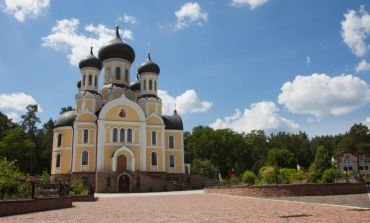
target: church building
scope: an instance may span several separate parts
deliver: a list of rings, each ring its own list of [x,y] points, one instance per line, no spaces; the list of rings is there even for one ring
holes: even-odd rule
[[[74,179],[81,179],[86,185],[93,186],[96,192],[130,192],[172,190],[186,181],[184,156],[183,122],[176,109],[171,116],[162,115],[162,100],[158,96],[158,91],[160,68],[151,58],[149,51],[146,61],[138,67],[135,82],[131,80],[131,66],[135,59],[135,50],[121,39],[118,26],[116,26],[115,37],[100,48],[98,53],[98,57],[94,56],[92,48],[89,55],[79,63],[80,73],[80,80],[77,85],[78,91],[75,97],[75,110],[63,113],[55,122],[51,170],[52,177],[57,181],[70,182]],[[99,81],[104,82],[99,90]]]

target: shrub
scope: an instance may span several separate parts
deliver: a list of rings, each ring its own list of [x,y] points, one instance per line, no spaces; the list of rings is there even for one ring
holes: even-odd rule
[[[4,158],[0,160],[0,199],[8,199],[25,198],[29,196],[30,194],[29,186],[27,183],[26,178],[19,170],[15,165],[15,161],[8,161]]]
[[[242,182],[252,185],[255,183],[256,179],[256,175],[251,171],[248,170],[246,171],[242,174]]]
[[[192,172],[209,177],[213,178],[216,176],[217,172],[217,168],[208,160],[194,159],[192,163],[192,165],[191,172]]]
[[[304,172],[302,171],[297,171],[296,169],[288,168],[283,168],[279,170],[279,183],[288,184],[295,183],[293,182],[301,181],[305,179]]]
[[[333,183],[335,181],[336,175],[336,170],[334,168],[331,168],[327,169],[323,172],[321,180],[324,183]]]
[[[279,174],[278,171],[276,167],[269,166],[265,166],[260,169],[259,174],[261,183],[274,184],[279,183],[278,176],[279,178]]]
[[[84,187],[83,182],[81,179],[74,179],[73,181],[72,179],[71,186],[71,191],[68,193],[71,195],[88,195],[88,189]]]

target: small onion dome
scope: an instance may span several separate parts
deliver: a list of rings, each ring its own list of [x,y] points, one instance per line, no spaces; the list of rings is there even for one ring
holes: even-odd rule
[[[148,52],[147,56],[147,61],[141,64],[138,69],[138,73],[140,74],[148,72],[150,72],[158,74],[160,73],[160,69],[158,65],[152,61],[150,56],[150,52]]]
[[[81,87],[81,80],[77,82],[77,88],[80,89]]]
[[[103,45],[99,50],[98,56],[101,61],[103,61],[110,58],[118,58],[130,61],[131,65],[134,62],[135,58],[135,53],[132,47],[127,44],[124,43],[121,38],[119,32],[119,28],[120,27],[116,26],[116,34],[115,38],[108,42]]]
[[[182,118],[178,115],[176,109],[173,116],[162,116],[163,122],[164,120],[165,128],[166,129],[179,130],[183,130],[183,125]]]
[[[94,56],[93,51],[93,47],[91,47],[90,50],[90,55],[83,59],[79,62],[79,68],[81,69],[87,67],[92,67],[96,68],[100,70],[102,69],[102,62],[98,58]]]
[[[63,113],[55,122],[54,127],[71,126],[73,126],[74,121],[76,117],[77,116],[75,111],[73,109],[72,111],[68,111]]]

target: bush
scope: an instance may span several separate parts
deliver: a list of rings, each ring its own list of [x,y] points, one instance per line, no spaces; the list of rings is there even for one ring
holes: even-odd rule
[[[266,167],[262,167],[259,172],[260,182],[262,183],[271,184],[275,184],[279,183],[279,178],[278,180],[279,174],[278,169],[274,167],[270,166],[264,166]]]
[[[298,171],[295,169],[287,168],[283,168],[279,170],[279,183],[285,184],[289,184],[294,183],[298,181],[301,181],[305,179],[304,172],[302,171]]]
[[[248,170],[246,171],[242,174],[242,182],[245,183],[252,185],[255,183],[256,179],[256,175],[251,171]]]
[[[324,183],[333,183],[335,181],[336,175],[336,170],[334,168],[331,168],[327,169],[323,172],[321,180]]]
[[[74,195],[88,195],[89,192],[87,188],[84,187],[83,182],[81,179],[74,179],[73,181],[72,179],[71,186],[71,191],[68,193],[73,196]]]
[[[27,183],[26,177],[22,174],[16,166],[14,161],[8,161],[4,158],[5,159],[0,159],[0,199],[10,199],[25,198],[29,196],[30,194],[30,188],[28,184]]]
[[[216,176],[217,172],[217,168],[208,160],[194,159],[192,163],[191,172],[195,173],[209,177],[213,178]]]

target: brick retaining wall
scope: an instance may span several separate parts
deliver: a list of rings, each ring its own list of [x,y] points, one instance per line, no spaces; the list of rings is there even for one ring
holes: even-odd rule
[[[19,214],[42,211],[57,209],[66,208],[72,207],[72,198],[70,197],[56,197],[54,198],[44,198],[32,199],[14,200],[10,200],[0,201],[0,216],[14,215]]]
[[[221,187],[205,188],[205,193],[213,193],[233,195],[244,196],[267,197],[292,196],[311,196],[328,195],[351,194],[356,194],[367,193],[366,185],[362,183],[335,183],[331,184],[296,184],[274,185],[245,186],[225,187]]]

